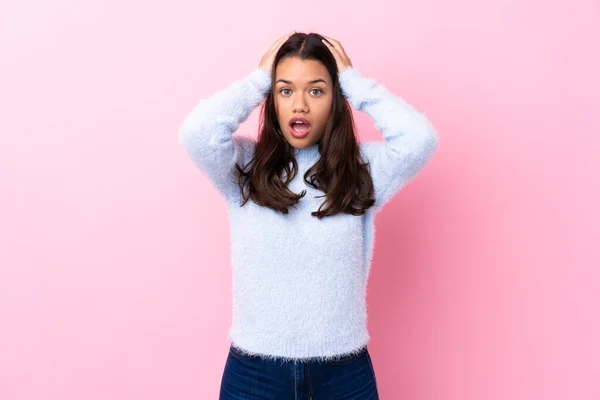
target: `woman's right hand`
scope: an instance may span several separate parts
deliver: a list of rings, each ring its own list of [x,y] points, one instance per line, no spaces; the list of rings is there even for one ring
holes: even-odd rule
[[[291,35],[297,32],[294,30],[276,41],[262,58],[260,62],[259,67],[270,73],[271,71],[275,56],[280,47]]]

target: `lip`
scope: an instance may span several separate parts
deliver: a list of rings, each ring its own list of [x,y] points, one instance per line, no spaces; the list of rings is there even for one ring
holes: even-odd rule
[[[293,137],[298,138],[303,138],[307,136],[310,132],[312,128],[311,127],[305,132],[299,133],[301,132],[296,132],[290,125],[290,132]]]
[[[312,129],[312,127],[309,121],[303,118],[297,117],[293,117],[289,122],[289,126],[291,134],[296,138],[303,138],[307,136],[310,132]],[[292,124],[296,121],[300,121],[307,125],[308,125],[308,129],[306,132],[300,133],[295,131],[292,127]]]
[[[310,127],[311,125],[309,121],[304,118],[299,117],[295,117],[291,119],[290,118],[289,124],[291,127],[291,124],[297,121],[298,121],[302,122]]]

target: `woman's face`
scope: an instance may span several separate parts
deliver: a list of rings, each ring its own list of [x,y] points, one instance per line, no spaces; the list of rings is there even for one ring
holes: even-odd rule
[[[321,140],[324,134],[327,121],[331,112],[333,95],[333,87],[330,74],[323,64],[315,60],[302,60],[296,57],[288,57],[278,63],[275,73],[275,86],[273,92],[277,117],[282,132],[286,140],[295,148],[304,148],[317,143]],[[308,126],[304,125],[290,124],[293,118],[303,118],[308,122]]]

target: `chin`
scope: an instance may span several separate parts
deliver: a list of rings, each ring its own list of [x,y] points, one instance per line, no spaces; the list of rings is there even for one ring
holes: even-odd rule
[[[288,143],[294,147],[299,149],[311,146],[315,144],[312,139],[311,137],[301,138],[296,138],[292,136],[291,138],[287,138]]]
[[[321,139],[316,139],[312,132],[307,136],[303,138],[297,138],[292,135],[288,131],[287,135],[284,136],[288,143],[294,147],[299,148],[303,148],[311,146],[319,143]]]

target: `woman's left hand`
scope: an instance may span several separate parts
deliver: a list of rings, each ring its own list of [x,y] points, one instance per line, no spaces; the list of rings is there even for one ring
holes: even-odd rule
[[[343,48],[339,42],[329,37],[322,35],[327,39],[322,41],[329,49],[333,55],[336,61],[338,69],[338,74],[342,72],[346,69],[353,66],[349,58],[346,54]]]

